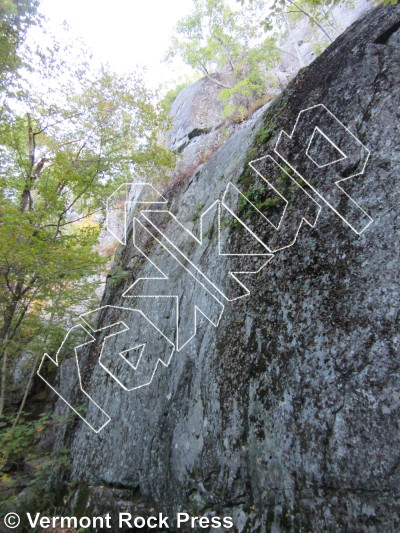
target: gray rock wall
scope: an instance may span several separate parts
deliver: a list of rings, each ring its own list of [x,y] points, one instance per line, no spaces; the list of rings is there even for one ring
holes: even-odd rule
[[[105,486],[107,506],[113,489],[118,497],[168,512],[180,510],[233,516],[236,531],[311,531],[392,532],[400,530],[398,491],[400,479],[399,442],[400,383],[399,376],[399,205],[400,6],[380,7],[352,26],[310,66],[301,71],[280,97],[229,139],[192,177],[175,185],[167,194],[170,209],[182,223],[195,232],[200,218],[193,213],[204,211],[221,197],[230,181],[249,196],[260,180],[247,163],[271,152],[282,129],[290,133],[301,110],[322,103],[372,152],[364,173],[342,185],[374,221],[358,236],[304,183],[304,187],[322,209],[314,229],[304,223],[294,245],[277,252],[269,264],[250,280],[250,295],[234,302],[227,302],[218,328],[200,317],[195,338],[173,357],[168,369],[160,365],[150,386],[125,393],[97,364],[98,351],[86,352],[83,381],[89,393],[113,419],[98,435],[77,419],[58,438],[71,448],[73,475],[98,492],[85,503],[100,506],[99,487]],[[150,263],[139,258],[130,238],[119,260],[130,276],[123,281],[108,284],[102,304],[120,307],[134,304],[157,321],[166,336],[174,334],[175,310],[172,299],[124,298],[123,293],[139,278],[151,274]],[[183,282],[181,269],[170,271],[170,279],[184,307],[182,323],[188,327],[190,311],[195,304],[214,313],[209,297],[198,283]],[[228,258],[216,256],[217,233],[210,231],[196,258],[224,284]],[[131,328],[121,344],[108,344],[111,357],[141,334],[130,313],[107,307],[98,320],[97,327],[124,318]],[[248,232],[231,217],[222,230],[222,244],[237,252],[247,247]],[[271,237],[251,208],[238,202],[235,208],[243,220],[266,240]],[[304,194],[292,185],[283,189],[294,217],[305,210]],[[149,259],[167,269],[161,246],[149,238],[142,237]],[[271,190],[263,190],[261,200],[271,219],[282,213]],[[183,247],[183,234],[166,219],[161,226]],[[336,209],[346,213],[351,204],[343,195],[332,200]],[[324,196],[332,191],[332,176],[327,172],[325,180],[317,184]],[[361,163],[357,159],[351,168],[343,164],[341,177],[350,176]],[[288,242],[294,229],[288,224],[279,235]],[[250,267],[252,258],[244,257],[239,262],[244,271]],[[303,162],[305,172],[312,174],[312,162]],[[62,413],[65,407],[60,401],[55,409]],[[117,491],[131,490],[129,498]],[[323,155],[322,144],[315,152]]]

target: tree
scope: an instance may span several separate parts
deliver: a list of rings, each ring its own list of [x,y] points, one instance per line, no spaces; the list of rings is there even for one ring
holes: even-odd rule
[[[268,15],[261,23],[265,31],[271,30],[274,26],[279,25],[279,20],[291,14],[298,14],[302,17],[306,17],[309,21],[312,27],[317,27],[328,40],[330,43],[333,40],[325,27],[331,23],[330,18],[330,10],[340,3],[346,4],[350,4],[352,0],[300,0],[296,1],[292,0],[274,0],[270,7]],[[243,5],[246,0],[239,0]],[[254,0],[249,0],[250,4]]]
[[[351,6],[353,0],[275,0],[270,4],[260,0],[237,0],[237,9],[227,0],[193,0],[193,12],[179,21],[166,60],[178,56],[188,65],[221,88],[219,97],[225,104],[224,114],[243,117],[276,94],[276,85],[283,86],[276,68],[283,57],[292,56],[295,60],[295,67],[289,69],[289,74],[284,83],[304,64],[302,53],[295,39],[291,38],[293,27],[301,20],[308,20],[308,38],[312,43],[315,55],[321,53],[340,32],[332,14],[333,8],[341,3]],[[395,4],[397,0],[389,0]]]
[[[0,73],[3,83],[10,75],[15,73],[22,63],[22,58],[18,53],[18,49],[23,41],[30,26],[37,23],[39,19],[37,11],[38,5],[38,0],[2,0],[0,4]]]
[[[0,414],[4,408],[10,363],[23,350],[29,350],[42,355],[44,341],[58,344],[61,332],[68,324],[67,316],[80,311],[83,302],[89,303],[93,296],[97,275],[107,260],[96,250],[105,198],[121,183],[131,180],[131,171],[138,167],[151,173],[153,179],[173,164],[173,156],[157,144],[157,133],[166,120],[155,100],[155,94],[147,89],[140,75],[118,76],[104,69],[93,73],[85,63],[67,61],[59,46],[50,54],[36,49],[33,53],[43,68],[34,70],[36,76],[43,75],[42,90],[23,92],[17,104],[9,94],[7,110],[0,122],[0,312],[3,320],[0,326]]]
[[[273,83],[268,76],[268,70],[278,62],[281,53],[273,36],[264,36],[260,24],[260,14],[264,9],[264,2],[257,1],[242,9],[235,10],[224,0],[194,0],[192,13],[178,22],[175,36],[166,58],[168,61],[177,55],[187,64],[221,88],[221,98],[226,105],[225,113],[229,114],[252,100],[261,97]],[[227,74],[224,82],[213,73],[224,70]]]

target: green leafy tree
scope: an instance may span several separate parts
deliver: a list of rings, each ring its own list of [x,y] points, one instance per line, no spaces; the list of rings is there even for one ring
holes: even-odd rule
[[[26,36],[27,31],[32,25],[37,23],[39,19],[37,11],[38,1],[34,0],[1,0],[0,5],[0,74],[3,83],[10,80],[10,76],[14,74],[22,64],[22,59],[18,52],[19,47],[24,40]]]
[[[82,304],[88,305],[93,296],[97,278],[106,261],[96,249],[105,200],[120,183],[131,181],[132,171],[138,168],[148,173],[154,181],[173,165],[173,156],[157,144],[159,128],[166,122],[164,114],[156,102],[156,95],[147,89],[140,75],[118,76],[104,69],[93,73],[84,62],[69,60],[59,47],[53,47],[53,54],[35,50],[33,54],[40,68],[33,68],[33,76],[42,76],[42,90],[27,90],[31,74],[21,81],[22,89],[16,102],[8,94],[7,107],[0,120],[0,310],[2,321],[0,325],[0,350],[1,368],[0,391],[0,414],[4,408],[10,368],[22,350],[31,350],[40,358],[45,340],[50,351],[74,309],[77,314]]]
[[[269,5],[268,14],[262,19],[261,24],[265,31],[270,31],[279,23],[279,19],[286,15],[296,13],[301,15],[307,18],[313,27],[318,27],[320,31],[324,34],[329,43],[333,41],[329,32],[329,26],[332,25],[331,14],[330,12],[333,7],[340,5],[354,6],[354,0],[275,0]],[[382,3],[385,5],[396,5],[399,0],[374,0],[376,4]],[[253,5],[257,0],[237,0],[243,7]]]
[[[264,36],[260,24],[260,14],[264,9],[264,2],[257,1],[251,4],[245,9],[233,9],[229,3],[224,0],[194,0],[192,13],[178,22],[171,46],[166,58],[168,60],[178,56],[187,64],[221,88],[221,98],[225,104],[225,115],[247,106],[249,101],[262,97],[273,84],[268,75],[268,70],[278,62],[281,53],[273,36]],[[221,81],[220,77],[213,75],[216,71],[226,71],[225,81]]]

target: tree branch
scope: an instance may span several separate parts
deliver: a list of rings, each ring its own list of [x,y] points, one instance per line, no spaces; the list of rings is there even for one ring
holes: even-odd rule
[[[316,24],[326,36],[329,40],[331,42],[333,42],[332,38],[330,37],[321,24],[319,24],[317,20],[314,17],[304,10],[297,4],[292,0],[287,0],[290,4],[296,7],[298,11],[302,13],[309,18],[312,22]]]

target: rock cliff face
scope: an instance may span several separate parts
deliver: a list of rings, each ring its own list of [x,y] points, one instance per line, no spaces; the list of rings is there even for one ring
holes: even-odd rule
[[[231,186],[225,200],[243,223],[276,254],[258,274],[243,277],[251,295],[226,303],[217,328],[198,313],[196,336],[174,355],[168,368],[159,365],[151,385],[127,393],[97,364],[98,346],[83,355],[83,385],[113,420],[97,435],[77,419],[57,438],[72,449],[73,475],[92,488],[76,492],[71,504],[76,510],[101,509],[101,499],[120,507],[140,508],[233,516],[236,531],[330,531],[379,532],[400,530],[398,491],[400,481],[399,436],[400,392],[399,341],[400,69],[400,6],[378,8],[356,23],[307,68],[301,71],[281,96],[242,125],[191,177],[178,183],[165,194],[170,211],[190,230],[198,233],[201,214],[223,196],[230,182],[253,203],[249,203]],[[371,153],[364,173],[342,183],[347,194],[362,207],[362,213],[333,182],[361,172],[366,153],[356,141],[348,158],[316,174],[329,156],[332,161],[346,134],[333,132],[336,148],[321,135],[308,150],[312,159],[299,155],[302,139],[281,138],[281,152],[312,181],[299,187],[281,171],[276,188],[289,203],[284,221],[276,232],[266,225],[255,206],[272,222],[280,220],[285,204],[275,190],[263,183],[248,162],[272,154],[283,167],[288,167],[273,151],[282,129],[290,135],[300,111],[321,103],[329,109]],[[122,307],[136,307],[152,318],[167,337],[173,338],[176,316],[175,300],[142,298],[153,286],[122,296],[138,280],[154,274],[154,267],[134,249],[131,231],[118,259],[128,277],[108,283],[102,304],[107,307],[95,321],[95,329],[123,320],[130,328],[121,346],[117,340],[107,344],[108,355],[115,357],[141,336],[140,328]],[[179,267],[172,268],[162,245],[143,230],[141,245],[149,259],[170,277],[164,296],[173,287],[181,302],[179,329],[184,339],[190,329],[194,305],[214,319],[222,309],[204,288]],[[229,256],[218,255],[218,232],[211,221],[203,233],[203,245],[193,244],[187,247],[202,269],[234,294],[238,284],[227,277]],[[221,223],[221,247],[235,253],[259,250],[242,223],[226,210]],[[183,249],[184,233],[171,217],[154,215],[161,230]],[[333,126],[332,117],[319,108],[315,125],[328,136]],[[247,255],[235,260],[235,270],[249,271],[259,260]],[[274,174],[266,159],[253,165],[267,178]],[[320,197],[351,222],[356,234]],[[303,216],[309,223],[302,223],[296,242],[294,231]],[[166,360],[165,344],[154,355]],[[191,128],[183,126],[178,145]],[[61,400],[55,410],[65,412]],[[204,130],[211,128],[205,116]],[[124,369],[116,369],[125,380]]]

